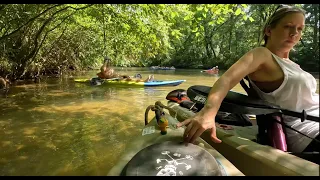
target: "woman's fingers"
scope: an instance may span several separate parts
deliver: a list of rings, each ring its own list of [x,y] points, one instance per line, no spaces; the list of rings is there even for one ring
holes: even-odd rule
[[[191,137],[189,142],[191,143],[194,143],[196,140],[205,130],[201,128],[198,128],[194,135],[193,134],[192,139]]]
[[[188,143],[190,142],[191,138],[193,138],[193,137],[197,131],[198,129],[198,127],[196,126],[192,126],[192,124],[190,124],[187,129],[189,128],[191,130],[185,131],[186,135],[185,137],[184,135],[185,142]]]
[[[176,124],[177,128],[187,125],[191,122],[191,119],[187,119],[182,122],[180,122]]]
[[[201,116],[199,117],[195,117],[188,119],[185,120],[185,121],[177,123],[176,127],[178,128],[184,126],[186,126],[183,136],[184,142],[187,143],[194,143],[196,140],[206,129],[211,128],[211,138],[215,143],[219,143],[223,142],[216,136],[216,128],[214,122],[211,123],[208,119],[203,119],[203,117]]]
[[[211,130],[211,138],[213,141],[213,142],[217,143],[221,143],[222,141],[221,140],[217,138],[216,133],[216,129],[214,126]]]
[[[183,138],[185,139],[189,136],[189,132],[193,126],[192,124],[192,120],[187,126],[184,132]]]

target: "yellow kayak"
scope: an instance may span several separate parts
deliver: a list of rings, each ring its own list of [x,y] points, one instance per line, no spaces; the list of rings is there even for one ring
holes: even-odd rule
[[[148,82],[139,81],[131,80],[132,81],[125,80],[121,80],[117,78],[112,78],[114,79],[108,79],[102,80],[102,84],[101,85],[115,84],[133,86],[170,86],[176,86],[186,81],[187,80],[166,80],[160,81],[162,80],[156,80]],[[82,79],[78,78],[80,79],[74,79],[75,82],[80,83],[90,83],[90,79]]]

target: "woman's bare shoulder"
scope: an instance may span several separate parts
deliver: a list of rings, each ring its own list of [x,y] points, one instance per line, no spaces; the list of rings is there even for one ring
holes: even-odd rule
[[[272,59],[272,53],[268,48],[264,47],[257,47],[253,49],[250,52],[252,53],[253,57],[254,60],[257,61],[261,61],[263,63],[271,60],[269,59]]]
[[[250,52],[258,54],[271,55],[272,53],[268,48],[264,47],[255,47],[257,48],[253,48]]]

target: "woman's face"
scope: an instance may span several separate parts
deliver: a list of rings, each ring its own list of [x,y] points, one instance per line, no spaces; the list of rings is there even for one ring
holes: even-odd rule
[[[269,36],[269,40],[272,46],[276,46],[278,48],[276,49],[281,49],[285,51],[290,51],[299,41],[302,35],[302,32],[304,28],[305,24],[305,18],[303,14],[301,13],[296,12],[294,13],[290,13],[286,15],[281,19],[278,22],[274,28],[268,28],[266,31],[266,35]]]

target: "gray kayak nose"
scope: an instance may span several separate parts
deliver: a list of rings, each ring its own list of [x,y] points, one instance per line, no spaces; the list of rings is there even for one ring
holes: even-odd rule
[[[204,149],[199,146],[189,143],[187,146],[179,142],[175,141],[165,141],[165,142],[154,144],[143,149],[136,154],[128,163],[124,168],[121,174],[123,176],[222,176],[223,174],[220,169],[218,163],[214,157],[208,152]]]

